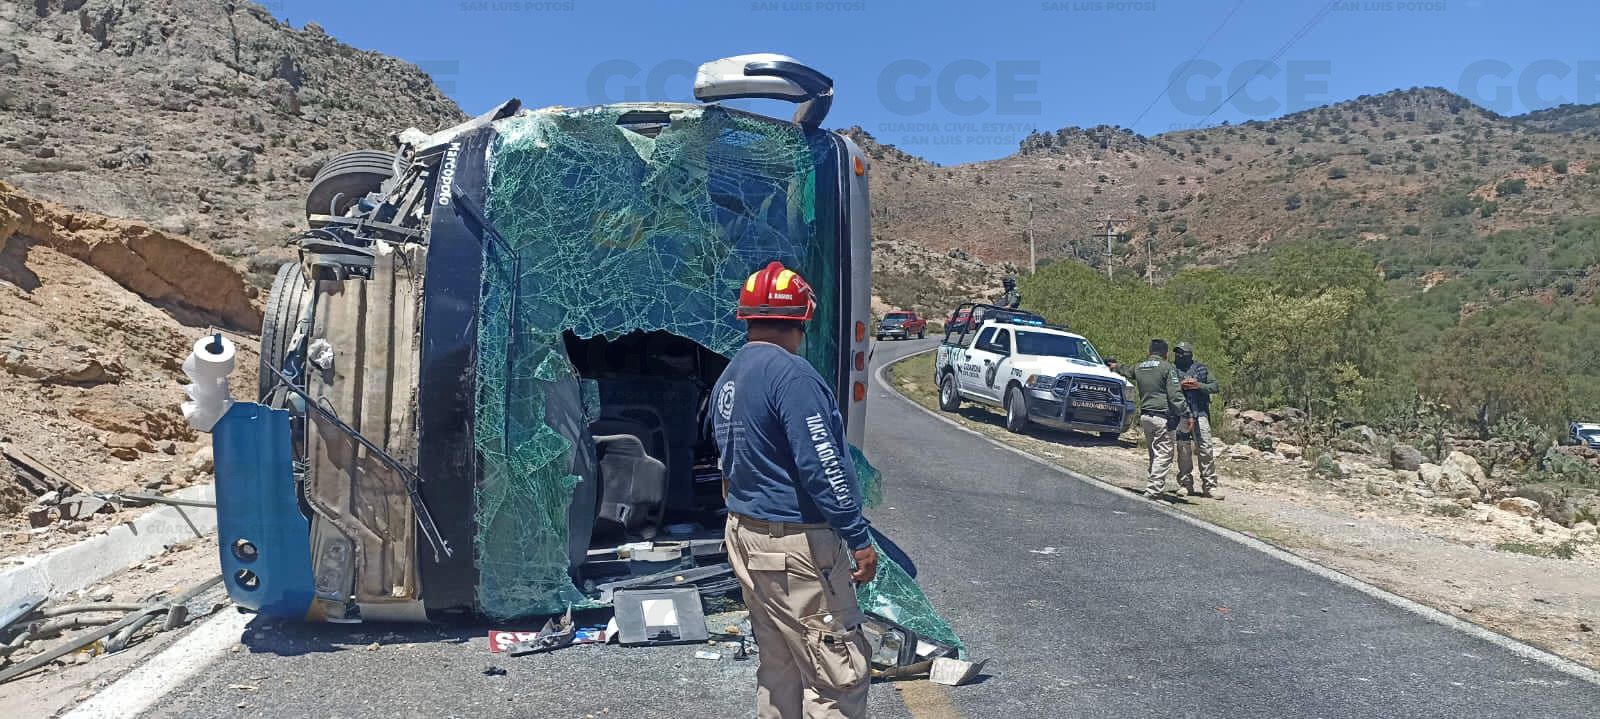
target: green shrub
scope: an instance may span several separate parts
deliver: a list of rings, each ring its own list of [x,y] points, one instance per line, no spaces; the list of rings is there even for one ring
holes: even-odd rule
[[[1503,196],[1520,194],[1524,192],[1526,188],[1526,180],[1519,178],[1515,178],[1505,180],[1497,184],[1495,188],[1497,194]]]

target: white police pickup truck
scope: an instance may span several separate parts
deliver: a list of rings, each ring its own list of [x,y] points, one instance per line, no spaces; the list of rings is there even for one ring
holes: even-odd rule
[[[1132,384],[1105,365],[1091,343],[1082,336],[1046,322],[1036,314],[990,305],[967,303],[954,313],[970,319],[949,325],[935,358],[935,377],[939,387],[940,408],[946,411],[956,411],[964,400],[1004,408],[1007,430],[1021,433],[1032,423],[1059,429],[1091,432],[1112,439],[1126,430],[1135,414]]]

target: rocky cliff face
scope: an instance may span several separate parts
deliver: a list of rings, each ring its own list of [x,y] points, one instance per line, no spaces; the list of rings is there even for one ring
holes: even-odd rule
[[[403,61],[343,45],[313,23],[297,31],[252,3],[227,0],[0,0],[0,177],[35,196],[113,216],[144,219],[173,234],[186,235],[262,274],[287,253],[274,247],[304,223],[304,189],[326,159],[351,149],[390,147],[389,134],[409,126],[432,129],[459,121],[464,115],[421,70]]]

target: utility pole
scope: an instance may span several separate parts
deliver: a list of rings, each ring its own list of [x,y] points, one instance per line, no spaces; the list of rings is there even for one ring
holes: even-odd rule
[[[1030,263],[1029,265],[1030,275],[1036,272],[1036,250],[1034,237],[1032,227],[1033,216],[1034,212],[1033,207],[1033,199],[1032,195],[1027,195],[1028,206],[1027,233],[1029,248]]]
[[[1146,275],[1147,281],[1152,287],[1154,286],[1153,265],[1153,249],[1154,233],[1148,233],[1145,244],[1146,254]]]
[[[1106,248],[1104,261],[1107,279],[1111,281],[1113,274],[1112,258],[1113,254],[1113,244],[1122,235],[1116,231],[1116,224],[1129,221],[1124,218],[1116,218],[1108,215],[1101,220],[1090,222],[1100,226],[1100,232],[1090,236],[1099,239],[1104,239]]]

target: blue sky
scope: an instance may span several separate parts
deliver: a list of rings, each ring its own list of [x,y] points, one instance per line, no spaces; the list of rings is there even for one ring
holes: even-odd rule
[[[779,52],[796,57],[835,78],[837,96],[828,127],[858,126],[913,153],[947,165],[1010,155],[1026,132],[1067,126],[1120,125],[1148,135],[1173,129],[1257,119],[1397,88],[1441,85],[1505,115],[1568,102],[1600,103],[1600,1],[1472,0],[1037,0],[1031,1],[785,0],[265,0],[269,10],[299,27],[313,20],[345,43],[399,57],[422,66],[463,109],[474,114],[514,95],[530,106],[591,104],[629,99],[689,100],[692,68],[706,59],[751,52]]]

